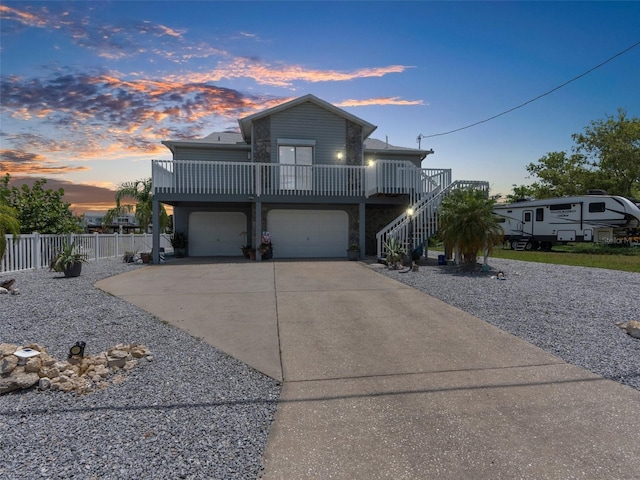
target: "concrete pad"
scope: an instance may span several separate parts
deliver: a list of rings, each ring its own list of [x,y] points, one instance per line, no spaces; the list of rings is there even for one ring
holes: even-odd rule
[[[201,265],[154,265],[102,280],[96,283],[97,287],[121,298],[188,332],[267,375],[278,380],[282,379],[277,328],[276,307],[273,280],[273,267],[266,263],[238,264],[217,263]]]
[[[352,378],[305,382],[286,382],[265,455],[265,479],[493,479],[638,478],[640,459],[636,440],[640,421],[628,413],[639,406],[637,392],[569,365],[549,366]]]
[[[186,330],[274,378],[283,379],[283,391],[264,455],[265,479],[497,479],[640,478],[640,392],[568,364],[554,356],[445,303],[380,274],[358,262],[282,262],[257,262],[151,266],[101,281],[96,285]]]

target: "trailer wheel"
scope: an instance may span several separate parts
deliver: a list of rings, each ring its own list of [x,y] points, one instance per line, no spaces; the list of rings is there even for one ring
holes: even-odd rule
[[[516,250],[519,242],[517,241],[519,240],[511,240],[510,242],[510,246],[511,250]]]
[[[525,246],[525,250],[528,251],[534,250],[533,249],[533,243],[529,241]]]
[[[531,250],[537,251],[540,247],[540,242],[536,241],[533,241],[529,244],[531,244]]]

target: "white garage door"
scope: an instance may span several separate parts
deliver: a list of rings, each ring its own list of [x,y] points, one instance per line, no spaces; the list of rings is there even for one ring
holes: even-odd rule
[[[246,228],[246,214],[239,212],[192,212],[189,217],[188,251],[190,256],[238,256],[242,254],[240,248],[245,238],[240,235]]]
[[[267,216],[267,223],[274,246],[274,258],[321,258],[346,257],[346,250],[348,246],[348,216],[346,212],[338,210],[271,210]]]

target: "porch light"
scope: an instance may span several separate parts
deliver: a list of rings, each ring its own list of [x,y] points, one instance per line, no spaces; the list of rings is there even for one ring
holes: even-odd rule
[[[338,161],[342,161],[343,157],[343,153],[342,151],[338,151],[336,155],[336,157]]]
[[[413,216],[415,212],[413,208],[409,207],[406,211],[407,216],[411,217]]]
[[[368,165],[369,167],[373,167],[375,165],[375,161],[373,160],[369,160]]]

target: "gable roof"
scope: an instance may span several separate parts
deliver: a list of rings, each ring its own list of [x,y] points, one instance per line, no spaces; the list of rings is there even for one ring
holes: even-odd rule
[[[356,124],[360,125],[363,129],[364,138],[367,138],[377,127],[368,122],[345,111],[313,95],[309,94],[290,101],[240,119],[238,120],[243,138],[247,143],[251,143],[251,127],[254,121],[261,119],[274,114],[302,104],[308,102],[312,103]]]

